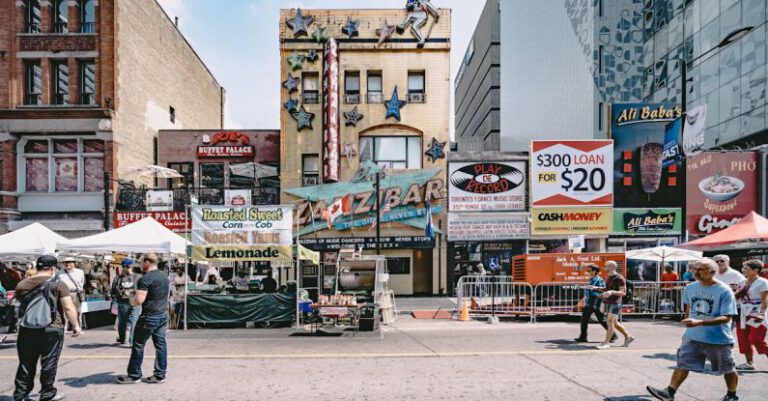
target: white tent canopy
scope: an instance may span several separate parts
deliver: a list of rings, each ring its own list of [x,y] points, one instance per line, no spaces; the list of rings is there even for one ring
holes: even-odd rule
[[[696,261],[702,259],[702,252],[700,252],[665,246],[659,246],[659,247],[626,251],[626,259],[635,259],[662,262],[673,262]]]
[[[58,242],[57,247],[58,251],[71,251],[101,253],[119,252],[132,253],[159,253],[186,254],[187,241],[152,218],[148,217],[120,228],[94,235],[73,240],[66,240]]]
[[[0,257],[7,257],[30,256],[51,255],[55,253],[57,243],[67,239],[39,223],[34,223],[20,229],[0,236]]]

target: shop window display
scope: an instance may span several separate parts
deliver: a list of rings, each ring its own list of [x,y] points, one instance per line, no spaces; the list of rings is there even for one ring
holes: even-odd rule
[[[69,139],[34,139],[26,141],[23,148],[24,170],[19,173],[24,179],[25,183],[24,187],[26,192],[49,192],[60,193],[83,192],[99,192],[103,190],[104,167],[103,155],[105,142],[98,140],[71,138]]]

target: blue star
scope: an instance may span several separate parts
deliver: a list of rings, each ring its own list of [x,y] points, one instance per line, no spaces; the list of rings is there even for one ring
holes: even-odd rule
[[[350,39],[356,36],[359,36],[359,32],[358,28],[359,20],[357,21],[352,20],[350,16],[345,25],[342,29],[342,32],[350,38]]]
[[[299,111],[292,114],[294,118],[297,122],[297,130],[301,131],[306,128],[313,130],[312,121],[315,116],[314,114],[306,111],[303,105],[302,105]]]
[[[284,105],[285,109],[290,113],[291,113],[295,112],[298,106],[298,102],[296,99],[290,98],[289,99]]]
[[[298,9],[296,15],[286,21],[287,25],[292,29],[294,37],[297,37],[303,35],[307,35],[308,31],[308,26],[311,25],[314,20],[314,17],[310,16],[305,17],[303,14],[301,9]]]
[[[444,150],[447,142],[440,142],[435,138],[433,137],[429,148],[425,153],[431,160],[432,163],[435,163],[437,159],[445,158],[446,155]]]
[[[400,109],[406,105],[406,101],[401,101],[398,97],[398,90],[396,86],[390,100],[384,103],[387,110],[385,118],[394,117],[399,121],[401,121],[401,116]]]

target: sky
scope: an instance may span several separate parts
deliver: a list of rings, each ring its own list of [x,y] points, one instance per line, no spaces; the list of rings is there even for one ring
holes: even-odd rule
[[[284,8],[388,8],[403,9],[406,0],[191,0],[158,0],[171,18],[178,17],[180,30],[195,49],[219,82],[227,90],[226,129],[280,129],[280,86],[279,25],[279,9]],[[451,83],[455,77],[484,5],[484,0],[431,0],[438,8],[452,8],[452,17]],[[450,127],[453,132],[453,116]]]

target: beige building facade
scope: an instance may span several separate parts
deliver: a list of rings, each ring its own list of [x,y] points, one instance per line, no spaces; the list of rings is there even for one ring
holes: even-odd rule
[[[302,244],[322,252],[324,260],[331,263],[338,249],[364,245],[366,253],[376,253],[376,230],[375,171],[380,169],[380,250],[389,259],[390,285],[399,294],[442,294],[446,286],[446,244],[442,229],[446,224],[446,155],[449,143],[451,10],[434,8],[430,5],[422,9],[352,10],[282,10],[280,15],[281,89],[281,203],[298,205]],[[333,209],[333,203],[348,195],[351,209],[329,223],[325,211]],[[427,200],[430,205],[434,239],[424,235],[427,222]]]

